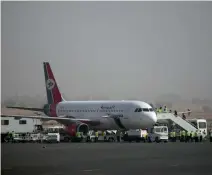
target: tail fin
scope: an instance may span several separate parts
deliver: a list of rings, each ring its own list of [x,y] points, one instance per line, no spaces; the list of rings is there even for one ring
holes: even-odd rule
[[[64,100],[59,90],[55,79],[49,63],[48,62],[44,62],[43,64],[44,68],[45,81],[46,87],[47,98],[48,104],[56,104],[62,101],[64,101]]]

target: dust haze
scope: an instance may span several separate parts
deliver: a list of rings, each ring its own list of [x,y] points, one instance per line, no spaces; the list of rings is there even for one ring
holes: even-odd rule
[[[62,93],[67,100],[110,99],[135,99],[151,101],[167,94],[186,99],[197,98],[212,98],[212,48],[212,3],[208,2],[2,2],[2,101],[22,96],[33,99],[45,100],[44,75],[42,61],[49,61]]]

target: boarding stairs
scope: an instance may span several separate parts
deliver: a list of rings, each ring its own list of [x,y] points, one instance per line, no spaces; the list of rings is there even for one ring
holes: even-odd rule
[[[175,116],[174,114],[170,113],[158,113],[157,116],[158,122],[161,123],[161,122],[169,120],[181,127],[183,129],[189,132],[194,132],[198,129],[196,127],[187,121],[183,119],[179,116]]]

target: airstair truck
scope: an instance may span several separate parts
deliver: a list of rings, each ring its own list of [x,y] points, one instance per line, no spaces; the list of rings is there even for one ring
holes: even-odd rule
[[[183,119],[179,116],[176,116],[171,113],[159,113],[158,115],[157,113],[158,123],[164,123],[166,121],[167,123],[171,123],[175,124],[179,128],[189,132],[196,132],[197,130],[201,131],[201,134],[204,139],[207,135],[207,121],[204,119],[191,119],[187,120]]]
[[[180,127],[180,128],[186,130],[184,131],[195,132],[197,130],[195,126],[194,126],[190,123],[187,121],[183,119],[179,116],[175,116],[174,114],[170,113],[159,113],[158,115],[157,113],[158,123],[161,123],[162,120],[162,122],[165,121],[170,121],[167,123],[171,123],[169,124],[173,123]]]

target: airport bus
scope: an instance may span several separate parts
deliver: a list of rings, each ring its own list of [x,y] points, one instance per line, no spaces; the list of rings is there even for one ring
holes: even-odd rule
[[[188,119],[186,120],[190,123],[200,131],[204,138],[205,137],[207,136],[207,123],[206,119]]]

